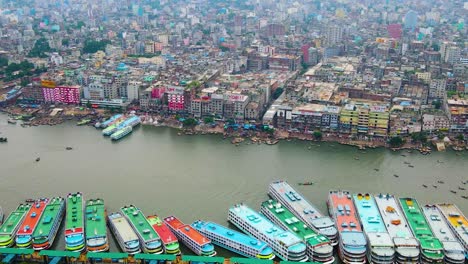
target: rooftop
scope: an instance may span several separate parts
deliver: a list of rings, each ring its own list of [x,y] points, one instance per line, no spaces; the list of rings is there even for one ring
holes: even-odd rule
[[[86,217],[85,224],[86,222],[86,238],[89,239],[95,237],[105,237],[107,233],[106,218],[105,220],[106,214],[105,207],[103,199],[92,199],[86,201],[86,205],[85,209]]]
[[[253,210],[245,205],[239,204],[228,209],[235,214],[244,221],[251,225],[260,232],[274,240],[277,240],[281,243],[283,243],[287,246],[291,246],[296,244],[301,243],[301,240],[295,235],[288,231],[286,231],[272,223],[262,215]]]
[[[464,241],[465,245],[468,245],[468,231],[467,233],[468,225],[468,221],[466,217],[465,216],[457,206],[453,204],[438,204],[437,207],[439,208],[443,215],[455,229],[457,235],[459,239]]]
[[[399,237],[404,238],[413,237],[413,236],[403,215],[400,209],[394,196],[390,195],[375,195],[375,201],[379,208],[383,221],[386,226],[389,233],[391,237]]]

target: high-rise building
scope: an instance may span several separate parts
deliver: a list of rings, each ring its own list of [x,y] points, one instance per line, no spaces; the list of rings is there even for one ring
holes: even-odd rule
[[[329,26],[326,31],[326,41],[328,46],[331,46],[342,41],[343,29],[340,27],[336,25],[331,25],[333,26]]]
[[[450,46],[445,50],[445,54],[444,61],[449,64],[454,64],[460,61],[461,55],[461,51],[459,47],[454,46]]]
[[[445,97],[446,91],[446,86],[447,84],[446,79],[432,79],[430,84],[429,91],[429,96],[432,98],[442,99]]]
[[[407,12],[404,18],[404,28],[413,31],[416,29],[418,21],[418,13],[413,10],[411,10]]]
[[[139,89],[142,83],[138,81],[129,81],[127,85],[127,97],[129,101],[138,100],[139,96]]]

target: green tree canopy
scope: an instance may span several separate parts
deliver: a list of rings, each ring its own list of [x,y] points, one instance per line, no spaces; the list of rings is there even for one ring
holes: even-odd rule
[[[83,51],[83,53],[95,53],[100,50],[104,51],[107,44],[111,43],[110,42],[109,40],[105,40],[97,41],[89,39],[87,39],[84,44]]]
[[[45,58],[49,57],[44,53],[52,52],[53,51],[50,47],[48,42],[44,37],[40,38],[35,42],[34,46],[30,52],[29,51],[28,57],[34,57]]]
[[[405,141],[405,140],[398,136],[394,136],[396,137],[392,137],[389,141],[390,146],[394,148],[400,147],[404,145]]]

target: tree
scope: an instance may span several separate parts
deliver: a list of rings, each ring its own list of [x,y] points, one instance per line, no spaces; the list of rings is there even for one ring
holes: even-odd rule
[[[86,106],[87,108],[91,108],[92,106],[91,102],[89,101],[91,100],[87,100]]]
[[[62,45],[64,46],[68,46],[69,44],[69,39],[62,39]]]
[[[273,94],[272,96],[275,100],[283,93],[284,89],[280,87],[281,88],[277,88]]]
[[[83,51],[83,53],[95,53],[100,50],[105,50],[106,45],[110,43],[110,41],[108,40],[94,41],[96,40],[87,39],[84,44]]]
[[[405,140],[398,136],[394,136],[396,137],[392,137],[389,141],[390,146],[393,148],[397,148],[402,146],[403,144],[404,146]]]
[[[314,138],[317,140],[321,140],[323,136],[322,132],[318,131],[314,131],[313,134]]]
[[[435,100],[437,101],[433,101],[432,104],[436,109],[440,109],[442,104],[443,103],[439,100]]]
[[[425,143],[427,142],[427,136],[425,132],[415,132],[417,133],[413,133],[412,132],[411,137],[414,142],[418,142]]]
[[[204,123],[209,124],[209,123],[213,123],[214,122],[214,118],[212,117],[205,117],[204,119]]]
[[[0,67],[4,67],[8,65],[8,59],[4,57],[0,57]]]
[[[456,139],[460,141],[464,141],[465,139],[464,135],[462,134],[460,134],[456,136]]]
[[[182,122],[184,127],[193,127],[197,125],[198,123],[196,119],[192,118],[187,118],[189,119],[186,119]]]
[[[52,52],[53,51],[50,47],[48,41],[44,37],[40,37],[35,43],[34,46],[28,54],[28,57],[34,57],[45,58],[49,57],[44,53]]]

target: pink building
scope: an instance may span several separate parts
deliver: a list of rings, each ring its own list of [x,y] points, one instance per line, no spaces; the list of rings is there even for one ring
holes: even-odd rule
[[[79,104],[80,102],[80,86],[58,86],[54,88],[49,88],[43,87],[42,89],[44,97],[45,102],[63,103],[70,104]]]
[[[169,111],[183,111],[184,109],[185,104],[184,89],[183,87],[175,86],[168,86],[166,90],[168,106]]]

